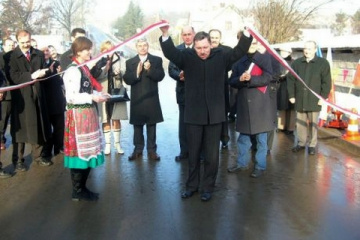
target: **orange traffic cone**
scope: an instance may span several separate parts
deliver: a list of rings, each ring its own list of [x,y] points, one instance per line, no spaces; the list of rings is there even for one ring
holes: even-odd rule
[[[357,141],[355,140],[360,140],[360,137],[358,123],[358,118],[355,116],[351,115],[348,124],[347,130],[345,134],[343,136],[344,139],[348,140]],[[357,114],[357,110],[354,108],[353,107],[352,112]]]
[[[360,85],[360,61],[359,59],[359,63],[358,63],[354,77],[353,84],[354,85],[359,87]]]

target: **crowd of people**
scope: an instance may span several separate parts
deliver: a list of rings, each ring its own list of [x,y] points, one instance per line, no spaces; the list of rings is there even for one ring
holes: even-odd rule
[[[0,60],[1,68],[0,74],[1,86],[13,86],[32,82],[18,89],[0,93],[1,107],[0,135],[1,151],[6,149],[6,129],[10,118],[13,153],[11,158],[16,172],[22,172],[28,170],[24,160],[25,144],[31,144],[32,159],[41,166],[48,167],[53,164],[52,157],[63,153],[65,168],[69,168],[72,185],[72,201],[96,201],[100,195],[88,189],[86,183],[91,170],[104,163],[106,156],[111,153],[111,135],[116,153],[125,154],[120,144],[122,120],[128,120],[133,126],[133,152],[128,156],[129,161],[141,159],[145,148],[144,125],[146,125],[146,148],[148,159],[158,161],[160,157],[157,152],[156,135],[156,124],[164,121],[160,103],[158,85],[165,77],[162,58],[149,53],[149,44],[145,37],[135,41],[137,56],[127,59],[113,49],[115,45],[110,41],[101,42],[100,51],[106,56],[95,62],[90,60],[93,44],[83,28],[74,28],[71,34],[71,49],[59,55],[53,45],[38,47],[36,40],[31,38],[31,33],[23,29],[16,33],[16,42],[10,38],[4,39]],[[180,153],[175,157],[175,161],[188,161],[188,173],[185,190],[180,194],[183,199],[192,197],[195,192],[201,192],[201,200],[206,202],[212,198],[218,171],[220,149],[226,150],[230,139],[228,122],[236,121],[235,128],[238,133],[237,144],[238,155],[235,165],[228,168],[229,173],[244,172],[251,168],[250,160],[252,152],[256,160],[250,176],[256,178],[262,176],[266,169],[266,157],[271,151],[273,135],[276,129],[295,136],[292,151],[298,152],[308,147],[308,154],[315,154],[317,142],[317,120],[321,102],[308,91],[245,30],[237,33],[238,44],[233,48],[221,44],[221,31],[217,29],[196,32],[192,26],[184,26],[181,32],[182,44],[175,46],[169,34],[169,26],[160,27],[162,34],[158,40],[165,57],[170,61],[168,69],[169,76],[176,81],[176,98],[179,110],[178,132]],[[292,49],[280,48],[280,54],[316,93],[327,99],[330,89],[330,66],[326,60],[316,56],[316,43],[309,41],[305,43],[304,56],[295,60],[291,57]],[[129,116],[126,100],[118,96],[120,89],[130,89],[131,95]],[[14,176],[3,169],[0,162],[0,179]]]

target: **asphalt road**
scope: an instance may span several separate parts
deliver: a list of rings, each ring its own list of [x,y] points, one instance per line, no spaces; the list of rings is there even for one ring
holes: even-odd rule
[[[123,239],[127,240],[148,239],[164,240],[253,239],[287,239],[341,240],[360,239],[359,223],[360,219],[360,157],[324,138],[319,141],[318,155],[310,156],[304,152],[295,154],[291,153],[292,137],[279,132],[275,134],[274,146],[268,158],[268,166],[266,174],[262,178],[254,179],[249,177],[251,171],[235,174],[227,173],[226,168],[236,161],[236,134],[233,123],[229,125],[231,140],[229,149],[221,151],[219,171],[213,199],[209,202],[201,202],[199,193],[186,200],[179,198],[187,177],[187,162],[174,162],[174,158],[179,152],[177,132],[178,111],[175,96],[175,82],[168,77],[160,83],[161,102],[165,121],[157,125],[157,136],[158,152],[162,160],[158,162],[148,160],[145,153],[143,160],[128,161],[127,157],[132,151],[132,126],[123,120],[123,125],[121,142],[126,153],[122,156],[112,153],[107,159],[106,163],[92,171],[88,183],[89,188],[101,194],[98,202],[71,202],[71,186],[69,170],[63,167],[62,155],[52,158],[55,164],[50,167],[42,167],[31,161],[30,155],[26,155],[26,164],[30,167],[26,173],[16,173],[11,179],[0,179],[0,239],[22,240],[63,239]],[[14,171],[10,161],[11,145],[7,150],[2,152],[1,158],[7,170]]]

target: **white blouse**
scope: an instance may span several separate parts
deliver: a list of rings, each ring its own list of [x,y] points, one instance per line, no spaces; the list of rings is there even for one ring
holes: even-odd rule
[[[65,94],[67,103],[74,104],[91,104],[92,102],[92,94],[86,93],[80,93],[81,81],[81,73],[80,71],[77,67],[73,66],[68,68],[65,72],[63,76],[63,78],[65,89]]]

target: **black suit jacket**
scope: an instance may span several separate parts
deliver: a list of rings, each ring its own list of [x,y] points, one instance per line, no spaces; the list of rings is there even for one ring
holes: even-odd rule
[[[185,105],[185,82],[180,80],[179,73],[180,75],[181,70],[172,62],[170,62],[168,68],[169,76],[172,78],[177,81],[176,86],[176,95],[177,103],[180,105]],[[181,50],[185,49],[185,43],[183,43],[179,45],[176,47]]]
[[[229,52],[225,52],[222,48],[217,48],[211,49],[210,56],[205,60],[199,58],[194,49],[188,49],[180,50],[176,48],[170,38],[163,42],[160,36],[160,44],[165,57],[176,64],[181,69],[183,69],[186,75],[185,88],[185,111],[184,122],[190,124],[203,125],[216,124],[225,121],[224,75],[234,62],[246,54],[251,43],[252,39],[244,36],[240,40],[237,46]]]

